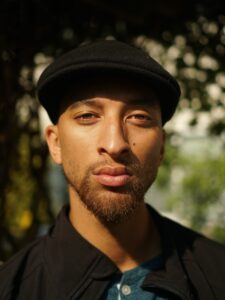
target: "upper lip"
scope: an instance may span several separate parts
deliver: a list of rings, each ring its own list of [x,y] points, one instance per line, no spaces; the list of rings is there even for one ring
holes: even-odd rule
[[[105,167],[100,167],[96,169],[93,173],[95,174],[93,175],[109,175],[113,176],[126,175],[132,175],[130,171],[124,166],[119,166],[115,167],[111,166],[103,166]]]

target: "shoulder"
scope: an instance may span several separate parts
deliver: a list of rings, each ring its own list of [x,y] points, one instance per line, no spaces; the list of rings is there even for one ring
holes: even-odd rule
[[[167,227],[168,225],[173,235],[174,240],[178,246],[182,248],[182,246],[190,248],[189,249],[189,250],[197,255],[200,251],[201,252],[201,256],[207,256],[208,252],[210,254],[217,254],[223,258],[225,258],[225,246],[220,243],[209,238],[195,231],[180,224],[165,217],[163,217],[164,221]],[[204,253],[202,253],[203,248],[204,249]]]
[[[158,228],[162,238],[171,239],[180,247],[184,246],[185,248],[190,246],[190,249],[194,251],[202,248],[203,247],[209,249],[209,251],[217,251],[224,255],[225,253],[225,246],[207,237],[202,234],[195,231],[163,215],[162,215],[150,206],[148,206],[151,214]]]
[[[29,278],[35,278],[34,273],[38,273],[44,264],[44,256],[43,254],[44,250],[44,246],[46,237],[41,237],[43,238],[39,238],[24,248],[6,262],[0,265],[0,299],[7,299],[8,295],[12,294],[22,283],[22,282],[29,281]]]
[[[165,223],[170,229],[172,237],[185,266],[186,266],[187,271],[193,279],[197,276],[200,272],[203,276],[211,285],[216,291],[224,290],[224,285],[223,281],[225,277],[225,246],[198,233],[177,223],[166,218],[163,218]]]

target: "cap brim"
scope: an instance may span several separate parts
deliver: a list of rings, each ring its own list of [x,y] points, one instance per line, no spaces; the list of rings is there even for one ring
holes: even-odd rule
[[[149,70],[126,64],[107,62],[101,62],[97,62],[79,63],[79,64],[67,66],[56,71],[51,75],[42,83],[41,81],[37,88],[38,96],[42,104],[48,112],[50,118],[53,123],[57,122],[59,115],[59,104],[60,100],[65,94],[68,89],[73,86],[86,79],[97,75],[102,77],[104,82],[105,75],[116,76],[123,76],[139,82],[143,82],[154,90],[160,101],[162,113],[162,122],[164,123],[171,118],[176,108],[178,100],[179,100],[180,92],[179,86],[174,86],[174,80],[172,84],[166,77],[164,78],[156,73],[149,71]]]

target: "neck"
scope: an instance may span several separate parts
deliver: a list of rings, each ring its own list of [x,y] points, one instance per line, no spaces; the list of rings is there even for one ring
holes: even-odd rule
[[[160,244],[159,235],[149,212],[149,211],[144,202],[143,201],[132,216],[121,224],[109,225],[102,224],[83,204],[80,199],[71,194],[70,209],[70,220],[72,224],[81,235],[113,261],[121,271],[125,271],[135,267],[148,260],[160,254]]]

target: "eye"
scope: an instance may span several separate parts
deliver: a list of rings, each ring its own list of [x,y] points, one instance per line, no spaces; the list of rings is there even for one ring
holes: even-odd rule
[[[133,124],[142,126],[146,126],[150,125],[152,119],[151,118],[149,115],[142,113],[136,113],[138,114],[133,114],[128,116],[127,119],[127,120]]]
[[[75,116],[75,119],[79,122],[77,123],[84,124],[92,124],[96,122],[98,120],[99,116],[97,114],[91,113],[83,113],[77,116]]]
[[[130,116],[131,120],[133,117],[133,119],[144,120],[150,120],[150,117],[142,114],[137,114]]]
[[[77,118],[84,119],[90,119],[95,118],[95,115],[92,113],[86,113],[81,115]]]

